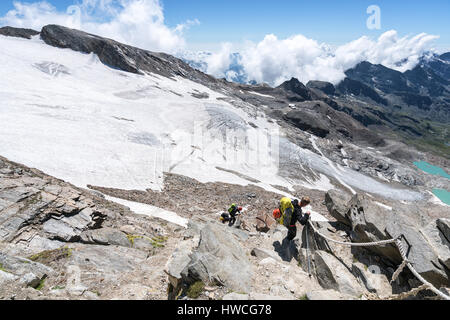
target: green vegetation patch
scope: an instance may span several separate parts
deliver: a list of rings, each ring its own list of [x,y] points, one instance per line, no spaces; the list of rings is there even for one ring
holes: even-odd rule
[[[72,249],[65,246],[65,247],[53,250],[47,250],[31,256],[27,258],[32,261],[48,265],[52,262],[57,261],[71,257],[72,253]]]
[[[151,243],[151,245],[155,248],[160,248],[165,247],[164,243],[166,242],[168,238],[167,237],[157,236],[150,238],[145,236],[131,235],[127,235],[127,237],[132,246],[133,247],[134,247],[134,243],[136,239],[142,239],[146,240]]]
[[[192,299],[195,299],[199,297],[204,290],[205,286],[205,284],[201,281],[197,281],[190,286],[187,291],[187,296]]]
[[[6,272],[7,273],[11,273],[9,271],[4,268],[3,264],[0,263],[0,271]]]
[[[42,290],[45,284],[46,279],[45,278],[41,280],[39,284],[35,289],[39,291]]]

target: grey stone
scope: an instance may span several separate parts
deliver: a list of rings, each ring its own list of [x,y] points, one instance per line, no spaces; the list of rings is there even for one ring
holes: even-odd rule
[[[200,233],[200,240],[198,248],[193,252],[189,272],[203,280],[205,283],[214,282],[222,284],[235,291],[242,292],[249,292],[253,272],[253,268],[245,251],[241,245],[235,240],[233,236],[223,230],[223,228],[212,223],[207,223]],[[234,271],[239,269],[239,273]]]
[[[433,246],[428,239],[415,223],[403,215],[399,214],[394,214],[385,229],[391,237],[395,238],[403,234],[402,244],[407,252],[407,257],[419,274],[436,286],[446,285],[449,284],[449,278],[441,264],[439,262],[439,258]]]
[[[23,276],[23,275],[31,273],[35,275],[39,278],[42,279],[49,275],[50,275],[54,272],[52,268],[36,262],[20,257],[10,256],[0,252],[0,264],[5,269],[14,274],[18,276]]]
[[[421,229],[422,234],[425,236],[432,247],[437,256],[440,263],[450,270],[450,243],[445,235],[441,230],[445,229],[441,227],[443,219],[439,219],[431,222],[425,228]]]
[[[138,268],[138,267],[148,273],[152,272],[152,265],[146,264],[148,253],[136,249],[118,246],[85,245],[79,244],[74,244],[72,253],[66,264],[75,270],[76,268],[81,274],[85,273],[91,275],[83,280],[81,286],[89,288],[98,285],[98,280],[100,277],[108,281],[118,281],[124,273],[132,272]]]
[[[13,274],[12,273],[1,270],[0,271],[0,285],[4,284],[4,283],[16,281],[19,278]]]
[[[281,261],[281,259],[279,255],[274,251],[261,248],[255,248],[251,250],[251,255],[262,259],[267,258],[271,258],[276,260]]]
[[[442,219],[437,219],[437,226],[438,228],[447,240],[450,241],[450,219],[440,218]]]
[[[20,282],[21,283],[25,285],[33,288],[37,288],[41,282],[42,278],[35,275],[36,274],[31,273],[27,273],[21,277]]]
[[[169,290],[169,300],[173,294],[178,294],[179,289],[182,284],[183,278],[183,273],[186,274],[191,261],[191,257],[190,256],[195,248],[197,248],[199,241],[199,237],[197,236],[180,242],[177,247],[169,258],[166,264],[164,271],[169,277],[169,281],[172,287],[172,290]]]
[[[107,245],[116,245],[126,247],[131,247],[131,244],[126,235],[122,232],[118,230],[110,228],[100,228],[102,229],[89,230],[82,233],[80,237],[81,241],[85,243]]]
[[[168,261],[164,271],[169,275],[170,286],[169,287],[169,299],[173,299],[183,284],[189,284],[198,280],[202,280],[205,284],[214,283],[221,284],[237,292],[249,292],[253,271],[252,266],[245,251],[231,232],[232,228],[228,228],[212,223],[206,223],[200,230],[199,236],[195,235],[181,242]],[[200,225],[191,222],[190,225],[196,227],[200,227]]]
[[[333,289],[343,293],[355,296],[361,295],[364,291],[350,271],[338,260],[333,256],[327,252],[319,250],[315,252],[314,257],[316,277],[323,288],[328,289]]]
[[[349,193],[339,190],[332,189],[327,192],[325,196],[325,203],[329,213],[338,221],[347,225],[352,225],[349,219],[346,215],[348,211],[348,204],[351,199],[351,195]]]
[[[78,239],[81,233],[81,230],[76,230],[69,225],[63,221],[52,219],[50,219],[43,224],[43,230],[50,235],[51,238],[63,241],[68,242],[74,241]]]
[[[382,272],[372,273],[370,269],[359,262],[352,265],[352,271],[355,276],[359,279],[369,292],[375,293],[384,296],[388,296],[392,294],[392,288],[390,285],[389,281],[386,276]],[[373,267],[373,271],[375,272],[375,268],[376,270],[381,271],[379,267]]]

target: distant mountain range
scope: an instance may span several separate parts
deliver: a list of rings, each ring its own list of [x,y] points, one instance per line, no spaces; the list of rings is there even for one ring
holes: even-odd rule
[[[387,127],[418,147],[430,147],[442,155],[449,155],[448,147],[450,138],[447,126],[450,121],[450,52],[441,55],[426,53],[412,70],[401,72],[382,65],[363,61],[345,72],[346,77],[336,85],[321,81],[311,81],[305,86],[295,78],[280,85],[279,88],[299,95],[304,102],[325,94],[322,99],[335,109],[346,113],[367,126]],[[225,72],[226,80],[246,85],[260,86],[254,80],[249,81],[243,66],[239,62],[240,57],[239,53],[234,53],[230,58],[232,62]],[[192,56],[182,54],[182,59],[194,68],[205,72],[209,71],[207,61],[211,53],[204,52],[199,55]],[[312,95],[308,90],[312,90],[316,93]],[[292,96],[292,102],[297,100]]]

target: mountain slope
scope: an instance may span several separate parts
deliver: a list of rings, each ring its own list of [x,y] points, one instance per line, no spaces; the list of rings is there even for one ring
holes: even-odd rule
[[[0,130],[0,154],[18,162],[38,168],[82,187],[89,185],[117,189],[162,190],[164,172],[186,175],[202,182],[223,182],[245,185],[254,184],[286,196],[300,186],[327,191],[334,186],[374,193],[382,196],[410,201],[429,197],[421,188],[429,188],[430,179],[419,178],[411,163],[407,165],[401,159],[387,158],[381,148],[398,148],[405,152],[406,147],[386,141],[382,135],[372,132],[365,121],[348,111],[357,106],[362,110],[360,101],[348,104],[348,95],[328,95],[315,88],[308,88],[295,79],[277,88],[255,85],[242,85],[215,79],[191,68],[180,60],[164,54],[154,53],[72,29],[51,25],[29,40],[1,36],[1,59],[8,62],[3,70],[7,76],[0,81],[3,106]],[[354,154],[348,155],[345,150],[354,150]]]

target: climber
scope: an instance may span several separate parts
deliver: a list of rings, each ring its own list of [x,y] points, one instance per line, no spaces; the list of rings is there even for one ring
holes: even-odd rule
[[[287,240],[292,240],[295,238],[297,231],[296,224],[297,220],[303,227],[307,222],[310,216],[310,211],[303,214],[302,209],[309,205],[311,201],[309,197],[303,197],[299,205],[298,199],[292,200],[289,198],[285,197],[280,200],[280,208],[273,211],[273,216],[278,222],[286,227],[288,230]]]
[[[238,214],[240,214],[243,209],[244,208],[236,206],[236,204],[232,204],[228,210],[228,213],[224,213],[222,214],[220,220],[223,222],[221,223],[229,222],[229,227],[233,226],[236,221],[236,218]]]

